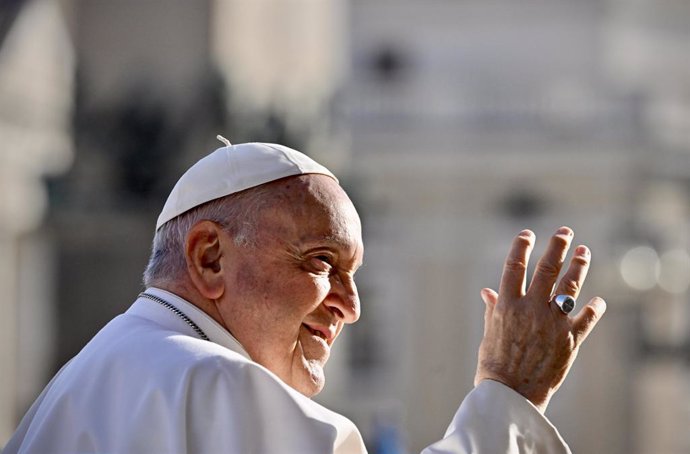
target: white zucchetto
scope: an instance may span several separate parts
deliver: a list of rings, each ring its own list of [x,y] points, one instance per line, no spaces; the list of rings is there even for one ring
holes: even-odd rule
[[[278,144],[260,143],[246,143],[221,147],[200,160],[184,173],[172,190],[157,221],[156,230],[170,220],[189,210],[206,202],[286,177],[305,174],[321,174],[326,175],[338,181],[336,177],[326,168],[299,151]]]

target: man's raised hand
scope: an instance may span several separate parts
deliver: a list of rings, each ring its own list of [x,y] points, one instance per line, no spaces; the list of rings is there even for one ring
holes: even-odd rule
[[[534,246],[535,235],[527,229],[516,236],[506,259],[498,293],[491,289],[483,289],[481,295],[486,305],[484,335],[480,346],[475,384],[486,379],[498,381],[512,388],[532,402],[543,413],[552,395],[558,390],[575,359],[580,346],[607,309],[603,299],[595,297],[573,317],[564,314],[557,305],[550,302],[554,295],[568,295],[576,299],[584,282],[590,263],[590,252],[586,246],[577,246],[567,270],[559,281],[558,278],[573,237],[573,231],[567,227],[562,227],[551,237],[548,247],[538,263],[529,287],[526,286],[526,272],[530,254]]]

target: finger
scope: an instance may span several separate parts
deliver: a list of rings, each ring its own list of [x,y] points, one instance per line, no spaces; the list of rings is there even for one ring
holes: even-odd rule
[[[523,230],[514,239],[507,257],[504,264],[503,273],[499,288],[499,294],[506,298],[511,299],[519,298],[523,296],[525,291],[525,283],[527,266],[534,242],[535,234],[529,230]]]
[[[498,293],[493,290],[489,288],[484,288],[480,293],[480,295],[485,304],[490,305],[488,306],[493,306],[497,303],[498,297]]]
[[[494,308],[498,300],[498,294],[493,290],[489,288],[484,288],[480,293],[480,295],[485,304],[484,325],[484,334],[486,335],[488,323],[492,316]]]
[[[572,330],[574,337],[576,346],[579,346],[587,337],[606,311],[606,302],[601,298],[595,296],[573,319]]]
[[[537,265],[528,292],[539,300],[548,301],[551,294],[565,258],[573,236],[573,231],[569,228],[564,226],[558,229],[556,233],[552,236],[546,250]]]
[[[589,249],[585,246],[580,245],[575,250],[568,269],[559,282],[554,293],[557,295],[562,294],[569,295],[577,299],[587,274],[590,264],[590,259],[591,255]]]

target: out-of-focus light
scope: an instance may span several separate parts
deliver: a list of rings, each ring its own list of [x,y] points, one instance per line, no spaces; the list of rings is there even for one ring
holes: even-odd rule
[[[675,249],[665,252],[660,258],[658,264],[658,277],[657,282],[661,288],[671,293],[681,294],[688,290],[690,286],[690,257],[687,251],[680,249]]]
[[[655,250],[650,247],[644,246],[638,246],[628,251],[623,257],[620,263],[620,269],[621,275],[626,284],[632,288],[639,291],[648,290],[654,287],[657,283],[657,278],[659,258]]]

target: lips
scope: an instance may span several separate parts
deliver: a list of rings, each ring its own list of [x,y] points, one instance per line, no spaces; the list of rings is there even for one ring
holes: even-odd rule
[[[327,327],[325,327],[303,323],[303,326],[312,334],[324,340],[330,345],[334,338],[334,329],[333,331]]]

